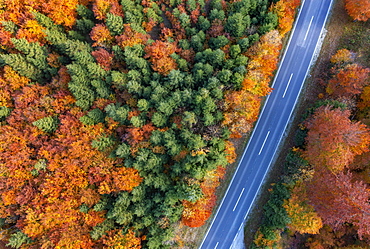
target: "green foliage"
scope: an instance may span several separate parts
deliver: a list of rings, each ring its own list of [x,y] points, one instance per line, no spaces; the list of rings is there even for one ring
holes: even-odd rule
[[[11,34],[15,34],[18,30],[19,29],[15,23],[11,21],[2,21],[1,24],[4,28],[4,30],[13,33]]]
[[[203,31],[199,31],[197,34],[192,36],[190,42],[190,46],[196,51],[202,51],[203,49],[204,44],[205,40],[205,35]]]
[[[241,52],[241,49],[240,45],[234,45],[230,46],[230,54],[231,58],[235,59]]]
[[[7,107],[3,106],[1,106],[0,109],[0,121],[3,120],[11,114],[11,109]]]
[[[142,99],[138,100],[138,101],[137,105],[140,111],[148,111],[148,110],[150,106],[149,100],[148,102],[146,99]]]
[[[117,192],[100,196],[100,201],[91,207],[85,204],[78,207],[80,211],[86,213],[91,209],[106,212],[106,220],[92,228],[91,237],[97,241],[110,230],[134,228],[136,233],[148,236],[142,248],[172,248],[166,242],[172,238],[172,224],[180,220],[183,209],[182,200],[195,202],[204,196],[200,184],[209,171],[227,165],[224,142],[231,136],[228,128],[222,126],[225,106],[224,92],[240,89],[245,74],[248,58],[242,54],[259,39],[259,34],[275,25],[275,16],[267,13],[267,1],[243,0],[226,3],[220,0],[211,0],[206,10],[204,0],[170,0],[165,3],[153,1],[144,6],[142,1],[134,0],[120,0],[124,17],[119,16],[111,6],[103,19],[96,20],[93,10],[94,2],[88,6],[76,5],[78,17],[72,29],[54,24],[51,18],[39,13],[34,13],[35,18],[44,28],[47,42],[42,45],[22,39],[12,39],[14,50],[0,55],[1,64],[10,66],[21,75],[41,84],[52,84],[51,91],[57,90],[58,80],[64,78],[57,73],[61,66],[66,68],[69,76],[68,89],[76,100],[75,105],[81,108],[85,115],[77,114],[84,125],[95,125],[103,122],[103,127],[110,127],[110,120],[120,122],[117,129],[92,141],[92,147],[109,155],[117,160],[117,167],[125,166],[137,169],[144,182],[130,192]],[[162,37],[179,46],[175,53],[164,55],[157,51],[159,57],[171,57],[178,65],[166,75],[160,74],[154,70],[152,58],[149,59],[148,45],[158,38],[156,33],[159,25],[149,34],[153,40],[138,42],[138,34],[123,33],[125,25],[129,23],[133,30],[145,35],[143,24],[151,20],[159,23],[163,22],[161,9],[172,10],[177,23],[168,24],[173,20],[166,19],[166,27],[181,25],[182,34],[178,35],[176,29],[171,30],[176,34]],[[266,207],[269,217],[268,226],[280,227],[287,220],[276,198]],[[105,24],[114,39],[95,45],[90,34],[95,24]],[[58,128],[58,118],[49,116],[32,123],[42,130],[51,134]],[[41,157],[30,170],[33,176],[40,175],[47,169],[48,162]],[[10,241],[15,248],[31,241],[22,233],[15,233]],[[15,35],[19,28],[13,22],[4,22],[3,27]],[[11,112],[10,108],[0,107],[0,119],[4,120]],[[58,56],[59,67],[49,66],[50,54]],[[144,134],[138,141],[131,141],[127,131]],[[107,50],[113,57],[101,55],[94,57],[92,51]],[[279,198],[285,198],[284,191],[278,188]],[[120,45],[122,41],[136,44],[127,46]],[[193,11],[200,5],[200,15]],[[179,4],[186,7],[186,12],[180,10]],[[155,130],[151,131],[151,125],[155,125]]]
[[[198,29],[205,31],[209,29],[211,25],[209,20],[205,17],[203,16],[199,16],[197,24]]]
[[[49,116],[44,118],[43,118],[33,122],[32,124],[37,127],[43,131],[48,133],[52,133],[57,129],[59,122],[58,118],[57,117]]]
[[[114,227],[114,221],[110,219],[106,219],[101,223],[95,226],[91,232],[90,233],[92,239],[97,240],[102,237],[102,236],[106,234],[106,232],[113,229]]]
[[[222,10],[223,9],[222,2],[221,0],[214,0],[210,2],[210,8],[218,10]]]
[[[121,158],[125,158],[129,156],[130,154],[130,146],[125,143],[123,143],[119,145],[115,151],[116,156]]]
[[[249,28],[251,22],[250,19],[250,15],[244,16],[240,13],[236,13],[234,14],[229,16],[227,19],[225,27],[225,30],[235,37],[240,37],[244,34],[246,29]]]
[[[107,195],[103,195],[105,196],[102,196],[98,203],[93,206],[93,210],[96,211],[103,211],[110,208],[110,200],[108,196]]]
[[[228,44],[229,43],[229,39],[228,39],[224,36],[219,36],[215,38],[213,38],[213,37],[209,39],[209,46],[213,49],[217,49],[222,47]]]
[[[259,32],[262,34],[266,33],[276,28],[278,24],[278,18],[276,14],[269,12],[265,17],[263,24],[259,29]]]
[[[263,225],[271,229],[281,229],[285,227],[290,221],[290,219],[286,212],[285,208],[283,206],[283,200],[290,198],[290,193],[286,186],[280,183],[273,186],[271,195],[268,202],[264,206],[264,214]]]
[[[112,147],[115,143],[115,139],[113,137],[109,136],[102,136],[97,139],[93,140],[91,144],[93,148],[95,148],[101,151],[103,151],[110,147]]]
[[[9,239],[9,244],[8,242],[7,246],[10,246],[14,248],[21,248],[22,246],[22,245],[31,243],[32,241],[28,236],[20,231],[17,232],[12,234],[11,235]]]
[[[242,38],[244,39],[239,39],[238,42],[239,47],[240,45],[241,52],[244,52],[249,48],[250,44],[250,43],[248,38]]]
[[[94,19],[94,15],[93,11],[86,7],[86,6],[79,4],[76,9],[79,16],[83,18],[90,19]]]
[[[44,159],[39,159],[38,161],[34,166],[34,168],[38,171],[45,170],[47,166],[47,161]]]
[[[297,181],[301,181],[309,179],[311,172],[313,174],[312,169],[307,160],[306,160],[302,157],[301,153],[294,151],[290,151],[286,157],[284,167],[284,174],[282,178],[282,181],[287,184],[291,186],[293,186]]]
[[[4,64],[11,66],[12,68],[22,76],[24,76],[33,80],[38,80],[42,79],[41,74],[43,73],[39,69],[29,62],[27,60],[25,56],[21,54],[1,54],[0,57]]]
[[[104,121],[105,116],[103,112],[99,109],[96,108],[90,111],[85,115],[80,118],[80,121],[86,125],[93,125],[99,123],[103,123]]]
[[[106,106],[104,110],[105,110],[106,114],[114,120],[119,122],[124,124],[127,119],[129,108],[128,106],[121,106],[118,104],[110,104]]]
[[[80,207],[80,209],[79,207],[80,212],[84,213],[88,213],[89,209],[89,208],[84,202]]]
[[[188,27],[190,27],[190,17],[185,13],[181,13],[179,16],[179,20],[181,25],[184,29]]]
[[[135,24],[139,24],[140,26],[142,22],[144,17],[142,12],[143,8],[140,4],[136,4],[135,1],[131,0],[121,0],[121,2],[122,8],[125,14],[124,21],[126,23]]]
[[[223,20],[225,19],[225,12],[222,10],[213,9],[210,11],[209,18],[212,21],[216,19]]]
[[[107,14],[106,24],[108,28],[112,35],[116,36],[121,34],[123,31],[124,25],[123,27],[124,22],[122,17],[120,16],[115,15],[110,13]]]
[[[249,43],[250,47],[252,45],[260,39],[258,38],[260,38],[258,33],[254,33],[256,34],[251,35],[247,38],[249,38]]]

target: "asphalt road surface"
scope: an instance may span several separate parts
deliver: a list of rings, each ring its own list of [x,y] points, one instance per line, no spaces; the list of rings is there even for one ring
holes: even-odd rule
[[[284,56],[277,73],[272,87],[274,88],[273,92],[268,96],[258,121],[238,167],[223,199],[218,209],[202,243],[199,249],[229,249],[241,229],[261,186],[291,117],[293,110],[315,54],[316,48],[331,7],[332,0],[305,0],[302,4],[300,13],[299,14]]]

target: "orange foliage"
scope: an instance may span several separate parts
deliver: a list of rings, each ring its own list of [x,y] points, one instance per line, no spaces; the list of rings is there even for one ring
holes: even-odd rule
[[[123,17],[123,13],[121,8],[117,0],[93,0],[93,5],[92,9],[97,20],[102,20],[106,18],[106,14],[110,12],[111,13]]]
[[[338,64],[350,62],[353,62],[352,56],[350,51],[346,49],[341,49],[337,51],[336,54],[333,55],[330,60],[332,64]]]
[[[323,220],[325,224],[329,225],[335,229],[339,229],[346,222],[352,223],[357,229],[360,238],[364,235],[370,235],[370,205],[369,203],[370,191],[367,185],[362,182],[357,181],[353,181],[352,174],[341,172],[337,174],[332,173],[327,169],[322,168],[315,171],[315,174],[311,182],[308,183],[308,196],[315,209]]]
[[[141,127],[135,127],[127,128],[125,134],[125,140],[131,145],[135,145],[144,140],[145,140],[149,139],[152,132],[155,128],[151,123],[148,123]]]
[[[176,69],[177,69],[177,64],[174,59],[169,56],[175,52],[176,52],[177,47],[174,43],[164,42],[157,40],[150,45],[146,46],[145,51],[147,53],[144,57],[149,58],[152,65],[153,70],[158,72],[163,75],[167,75],[171,70]]]
[[[226,141],[226,145],[225,150],[227,162],[230,164],[234,162],[235,162],[235,160],[237,156],[236,151],[235,153],[235,148],[232,142],[228,141]]]
[[[4,72],[3,76],[6,84],[13,90],[18,90],[31,82],[31,80],[23,76],[21,76],[9,66],[7,64],[4,68]]]
[[[345,0],[345,7],[348,13],[354,20],[363,21],[367,21],[370,17],[370,1],[366,0]]]
[[[77,15],[76,8],[79,3],[79,0],[49,0],[46,2],[42,3],[42,9],[56,24],[63,25],[69,28],[70,28],[75,24]]]
[[[92,45],[95,46],[101,46],[105,47],[107,45],[111,44],[113,38],[110,33],[110,32],[105,24],[96,24],[92,29],[92,30],[90,33],[90,38],[96,42]]]
[[[116,36],[116,38],[118,45],[122,48],[126,47],[127,46],[132,46],[138,44],[145,44],[146,42],[149,38],[149,36],[138,32],[132,29],[130,25],[131,24],[124,24],[124,31],[121,36]]]
[[[141,239],[135,236],[134,231],[130,230],[125,234],[123,234],[121,230],[112,230],[114,231],[109,231],[103,238],[103,242],[105,246],[104,248],[108,248],[125,249],[129,248],[132,249],[140,249],[141,247]]]
[[[202,183],[201,182],[201,187],[204,197],[193,203],[186,200],[183,201],[184,210],[183,211],[181,221],[184,225],[191,227],[198,227],[204,225],[206,221],[210,216],[212,212],[214,206],[216,202],[216,198],[215,191],[217,187],[218,187],[220,183],[220,179],[224,177],[225,171],[224,167],[219,166],[217,169],[207,173]]]
[[[106,128],[101,124],[90,126],[83,125],[78,119],[83,115],[80,109],[72,106],[75,100],[70,94],[67,87],[70,78],[65,67],[60,68],[58,76],[54,77],[50,84],[43,86],[37,84],[29,85],[29,80],[20,76],[7,66],[2,70],[1,85],[6,87],[14,101],[13,110],[7,120],[7,124],[0,125],[0,162],[1,168],[0,183],[0,208],[2,217],[17,217],[17,227],[34,240],[37,248],[92,248],[95,243],[90,236],[91,228],[104,221],[104,213],[92,211],[86,213],[80,212],[80,206],[84,204],[91,207],[100,200],[100,193],[108,194],[113,192],[130,191],[143,180],[134,168],[119,167],[119,162],[109,158],[103,153],[91,147],[91,141],[99,137],[103,134],[111,134],[115,125],[111,124],[112,128]],[[50,137],[33,125],[32,121],[55,114],[58,113],[59,127]],[[146,126],[144,133],[149,131]]]
[[[331,95],[335,97],[344,97],[351,98],[356,95],[360,94],[364,86],[367,85],[370,77],[370,69],[362,67],[357,64],[350,64],[343,68],[338,70],[338,71],[332,79],[330,79],[326,88],[326,92]]]
[[[224,125],[228,126],[231,133],[231,138],[240,138],[244,134],[249,131],[252,127],[252,123],[257,120],[259,110],[260,106],[260,98],[244,90],[239,91],[230,91],[225,94],[225,108],[223,124]]]
[[[94,51],[91,53],[94,57],[99,65],[105,70],[107,71],[110,70],[113,62],[113,59],[114,55],[106,50],[102,48],[98,48],[100,49]]]
[[[281,36],[283,36],[292,29],[294,18],[296,12],[296,8],[300,5],[301,0],[281,0],[271,6],[271,10],[278,15],[278,23],[279,21],[278,29],[280,33]]]
[[[290,198],[288,200],[284,200],[284,207],[287,213],[291,220],[292,221],[288,224],[289,228],[302,234],[306,233],[313,234],[317,234],[322,227],[323,226],[322,221],[311,205],[306,202],[308,202],[306,190],[302,183],[298,182],[294,187],[291,194]]]
[[[32,42],[39,42],[42,44],[46,43],[46,39],[45,38],[46,36],[44,32],[44,27],[43,27],[35,20],[27,20],[17,32],[16,38],[18,39],[25,38],[27,41]]]
[[[117,168],[113,169],[106,174],[104,180],[100,184],[98,192],[101,194],[108,194],[113,192],[126,191],[130,191],[141,183],[142,179],[139,175],[137,170],[132,168],[127,168],[121,167],[123,168]],[[104,175],[100,173],[100,178]]]
[[[312,117],[306,121],[306,125],[309,130],[306,139],[307,146],[306,147],[305,156],[310,163],[316,168],[324,167],[328,167],[331,171],[336,172],[342,171],[346,167],[352,162],[355,156],[363,153],[369,151],[370,137],[370,131],[364,124],[352,122],[349,118],[350,114],[348,110],[343,111],[339,108],[333,109],[329,106],[324,106],[317,109]]]
[[[3,0],[2,3],[2,8],[4,11],[1,16],[1,21],[12,21],[18,25],[22,25],[28,21],[33,19],[32,11],[38,11],[45,14],[51,18],[55,23],[71,28],[74,24],[77,16],[76,7],[79,4],[86,4],[91,0],[51,0],[47,1],[39,0],[24,0]]]
[[[365,86],[367,87],[364,87],[362,92],[360,96],[360,101],[358,103],[358,108],[360,108],[362,110],[366,108],[370,107],[370,86]]]
[[[263,35],[258,43],[254,45],[247,51],[246,55],[250,57],[250,61],[247,66],[248,72],[244,81],[243,84],[244,89],[258,96],[264,96],[270,93],[272,89],[269,86],[270,80],[273,75],[273,72],[277,69],[278,63],[278,59],[282,45],[281,35],[275,30]]]
[[[0,28],[0,48],[10,48],[14,47],[14,46],[11,40],[12,36],[12,33],[8,31],[5,31],[1,25]]]

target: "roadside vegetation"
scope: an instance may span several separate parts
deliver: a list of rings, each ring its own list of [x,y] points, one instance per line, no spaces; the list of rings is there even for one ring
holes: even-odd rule
[[[285,160],[279,159],[277,167],[283,167],[282,177],[269,188],[270,196],[264,207],[263,217],[250,248],[367,248],[370,243],[369,189],[370,150],[370,100],[369,96],[370,82],[370,42],[369,38],[370,30],[370,7],[368,1],[337,0],[335,4],[322,51],[315,67],[300,105],[295,128],[292,128],[291,137],[287,139],[290,149],[282,154],[286,155]]]

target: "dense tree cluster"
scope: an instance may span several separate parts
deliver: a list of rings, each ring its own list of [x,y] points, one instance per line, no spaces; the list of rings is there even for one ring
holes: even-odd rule
[[[361,66],[355,62],[355,54],[349,50],[341,49],[331,57],[331,74],[326,87],[327,99],[318,102],[303,115],[305,120],[300,124],[300,129],[297,133],[296,147],[287,155],[284,175],[279,183],[287,189],[287,193],[279,191],[275,186],[269,201],[265,206],[264,220],[260,228],[255,235],[254,246],[261,247],[279,247],[282,232],[288,227],[290,231],[300,234],[312,234],[310,239],[305,244],[310,248],[331,248],[338,246],[351,245],[351,241],[347,238],[350,234],[357,238],[356,245],[360,247],[369,243],[370,233],[369,214],[370,183],[368,175],[370,167],[370,130],[369,126],[360,121],[353,120],[354,113],[358,113],[358,117],[365,117],[367,112],[363,113],[370,103],[362,96],[366,96],[370,77],[368,68]],[[361,119],[366,122],[366,118]]]
[[[1,226],[9,246],[21,248],[170,248],[174,223],[179,222],[192,227],[203,225],[210,215],[216,200],[215,190],[224,174],[226,165],[234,162],[236,155],[230,137],[238,137],[249,131],[258,114],[261,99],[271,91],[269,83],[277,64],[282,37],[291,27],[298,1],[285,2],[248,0],[231,1],[175,0],[148,1],[126,0],[51,0],[20,1],[4,0],[0,7],[0,210]]]

